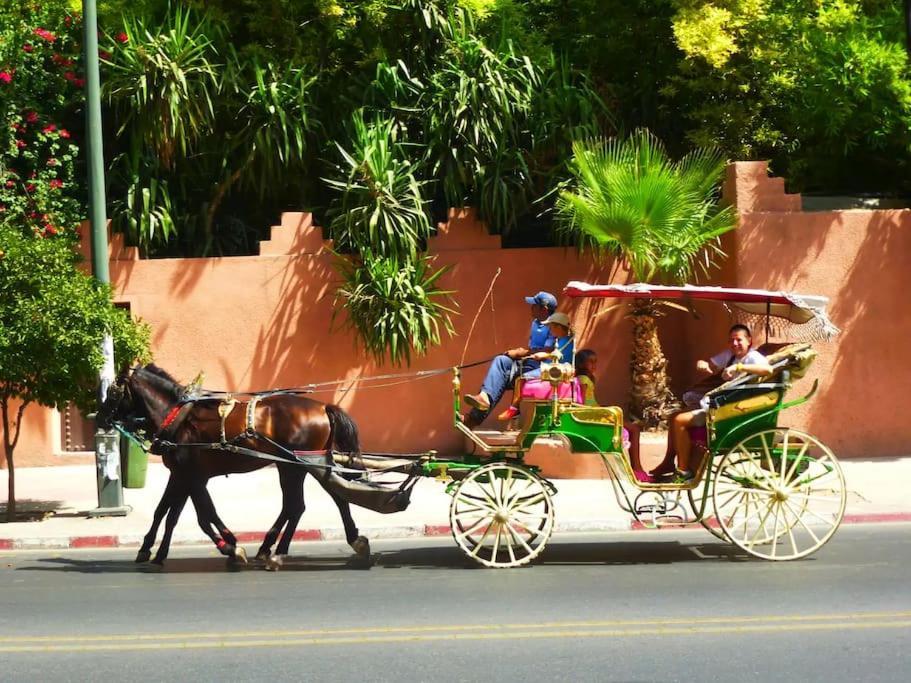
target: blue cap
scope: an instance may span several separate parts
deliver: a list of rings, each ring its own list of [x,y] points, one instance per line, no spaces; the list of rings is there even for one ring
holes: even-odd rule
[[[552,294],[546,291],[542,291],[530,297],[524,297],[527,304],[539,304],[545,306],[548,310],[552,311],[557,308],[557,298]]]

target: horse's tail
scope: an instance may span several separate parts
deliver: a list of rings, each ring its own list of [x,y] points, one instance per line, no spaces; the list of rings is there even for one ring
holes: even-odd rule
[[[330,424],[329,448],[344,453],[349,453],[352,462],[360,460],[360,447],[358,429],[351,417],[342,409],[338,405],[328,404],[325,407]]]

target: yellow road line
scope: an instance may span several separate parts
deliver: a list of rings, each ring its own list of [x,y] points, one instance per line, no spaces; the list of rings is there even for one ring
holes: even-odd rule
[[[103,634],[81,636],[61,635],[0,637],[0,652],[16,646],[41,648],[46,643],[53,647],[76,649],[91,649],[96,642],[105,650],[120,644],[127,649],[151,642],[153,647],[166,647],[164,641],[246,641],[271,644],[286,639],[328,641],[339,638],[346,642],[359,642],[358,638],[366,638],[364,642],[387,637],[409,639],[416,637],[436,639],[450,637],[456,634],[460,637],[517,637],[535,633],[537,637],[556,637],[570,629],[596,629],[598,633],[612,632],[620,627],[646,627],[632,630],[622,630],[617,633],[665,632],[676,627],[690,633],[695,629],[717,627],[722,630],[752,629],[795,629],[829,628],[826,622],[862,628],[873,619],[875,623],[904,624],[906,619],[911,617],[911,611],[812,615],[784,615],[713,617],[692,617],[628,620],[548,622],[530,624],[496,624],[420,625],[393,627],[369,627],[361,628],[187,633]],[[199,642],[198,647],[206,647],[206,642]]]
[[[741,626],[704,626],[617,630],[581,630],[550,633],[519,631],[484,633],[441,633],[358,637],[300,638],[281,640],[223,640],[203,642],[190,641],[157,643],[147,642],[95,644],[47,645],[28,645],[0,647],[1,653],[135,651],[150,650],[187,650],[295,647],[327,645],[359,645],[430,642],[450,640],[465,641],[485,641],[580,638],[612,638],[679,635],[774,633],[788,633],[806,631],[835,631],[907,628],[911,625],[911,620],[853,623],[772,624]]]

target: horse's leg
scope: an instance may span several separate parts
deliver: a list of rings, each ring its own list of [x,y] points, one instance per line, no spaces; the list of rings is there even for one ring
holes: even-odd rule
[[[341,498],[331,491],[327,491],[337,505],[343,522],[347,542],[359,557],[366,558],[370,558],[370,547],[369,540],[360,534],[352,516],[349,503]]]
[[[306,471],[296,466],[287,466],[279,465],[278,469],[283,499],[282,511],[265,538],[263,544],[263,548],[270,548],[282,527],[285,527],[274,555],[267,555],[266,566],[267,570],[278,570],[282,566],[284,559],[289,553],[289,548],[299,520],[305,509],[303,490],[303,483],[306,475]]]
[[[239,560],[246,563],[247,559],[246,554],[243,548],[238,548],[236,538],[225,526],[218,516],[204,479],[196,477],[190,486],[191,496],[197,515],[197,521],[200,528],[213,542],[221,553],[230,559]]]
[[[280,564],[282,559],[289,554],[290,546],[299,521],[305,510],[304,492],[303,488],[306,471],[296,466],[283,466],[279,465],[280,479],[286,511],[286,523],[284,531],[276,549],[276,552],[272,559],[278,559]]]
[[[266,533],[260,547],[257,552],[256,559],[267,562],[270,558],[272,548],[278,536],[288,519],[288,513],[289,501],[288,490],[284,482],[283,469],[280,464],[277,468],[282,494],[282,506],[278,516]]]
[[[151,557],[151,549],[157,535],[158,529],[166,513],[172,505],[172,499],[174,498],[175,486],[174,474],[171,473],[159,503],[155,510],[152,523],[135,558],[135,562],[140,563],[147,562]]]
[[[175,487],[174,497],[165,522],[165,530],[162,539],[152,563],[159,565],[163,565],[164,561],[167,557],[173,531],[190,494],[190,490],[188,486],[185,482],[179,482]]]

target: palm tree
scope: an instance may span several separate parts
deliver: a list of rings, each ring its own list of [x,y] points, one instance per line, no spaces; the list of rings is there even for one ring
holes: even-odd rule
[[[646,130],[637,130],[626,139],[576,141],[569,167],[572,177],[557,199],[557,215],[561,228],[581,247],[622,259],[636,281],[681,284],[714,266],[716,258],[723,256],[718,238],[737,224],[732,207],[719,208],[719,183],[726,161],[714,150],[696,150],[677,162],[670,160],[661,142]],[[648,428],[658,427],[678,404],[668,386],[667,362],[657,337],[657,318],[663,314],[663,303],[635,298],[629,312],[634,334],[631,364],[632,383],[630,409],[633,418]]]

